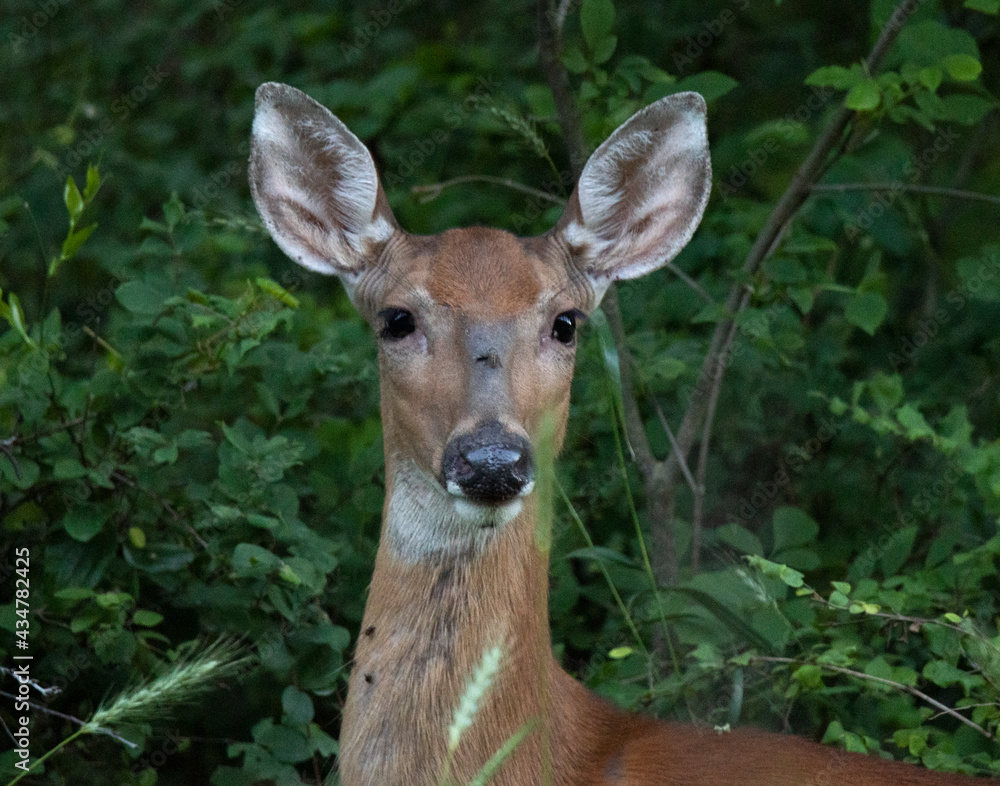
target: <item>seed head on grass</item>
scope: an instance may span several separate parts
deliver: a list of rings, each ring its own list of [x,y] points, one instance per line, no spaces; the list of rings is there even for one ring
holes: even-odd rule
[[[468,683],[464,693],[455,712],[453,720],[449,728],[449,737],[448,748],[449,756],[456,751],[462,735],[473,723],[479,708],[479,704],[486,692],[492,684],[499,667],[502,655],[502,650],[498,645],[484,651],[483,658]]]
[[[249,658],[239,643],[231,639],[221,639],[201,650],[179,659],[164,673],[147,682],[141,682],[125,690],[110,703],[103,702],[84,727],[85,733],[95,732],[104,727],[130,722],[147,723],[152,715],[162,714],[165,707],[191,702],[200,694],[214,686],[219,680],[237,674],[248,662]]]

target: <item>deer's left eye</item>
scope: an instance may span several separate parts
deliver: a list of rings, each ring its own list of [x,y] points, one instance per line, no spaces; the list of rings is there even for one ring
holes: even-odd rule
[[[381,339],[400,340],[412,334],[416,328],[414,317],[412,313],[403,309],[391,308],[383,311],[378,315],[382,321],[382,327],[380,331]]]
[[[576,323],[579,312],[573,311],[561,312],[555,319],[552,328],[551,337],[564,345],[570,345],[574,342],[576,334]]]

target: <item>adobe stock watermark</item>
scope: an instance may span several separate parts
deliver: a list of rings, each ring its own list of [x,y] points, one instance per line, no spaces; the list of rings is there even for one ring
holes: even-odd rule
[[[158,769],[164,766],[169,758],[179,752],[187,742],[187,738],[183,737],[178,730],[173,729],[167,732],[165,737],[159,747],[148,754],[141,757],[134,762],[131,768],[132,775],[138,775],[148,769]]]
[[[95,128],[79,132],[80,139],[68,152],[63,155],[56,168],[57,175],[62,179],[67,178],[75,168],[95,154],[105,140],[116,128],[127,120],[157,89],[167,74],[164,65],[147,66],[141,79],[126,93],[117,97],[110,105],[110,115],[103,117]]]
[[[565,168],[543,183],[539,190],[548,195],[548,199],[540,194],[530,194],[523,210],[511,217],[511,223],[512,231],[519,235],[531,230],[535,221],[541,217],[545,211],[565,201],[565,195],[574,184],[574,179],[572,171]]]
[[[823,415],[819,420],[819,427],[811,438],[802,444],[793,448],[770,480],[757,482],[749,496],[743,498],[736,509],[735,514],[730,517],[730,523],[735,523],[745,527],[769,509],[779,493],[791,483],[792,474],[797,474],[832,440],[847,426],[849,421],[845,418],[836,418],[830,415]]]
[[[873,226],[905,191],[905,183],[915,182],[946,153],[952,149],[959,139],[959,135],[952,125],[940,130],[931,143],[918,153],[912,154],[903,166],[901,179],[891,181],[891,188],[881,189],[874,194],[869,204],[855,215],[853,219],[845,223],[845,234],[848,239],[853,241]]]
[[[724,31],[737,20],[737,15],[733,8],[727,6],[721,10],[717,16],[709,20],[702,22],[697,33],[686,38],[683,43],[685,48],[679,52],[674,52],[672,56],[675,69],[680,75],[700,56],[721,37]],[[733,6],[739,11],[744,11],[750,6],[750,0],[728,0],[729,6]]]
[[[945,294],[944,305],[939,306],[932,314],[921,319],[916,330],[904,338],[897,350],[888,353],[888,360],[894,371],[898,371],[915,359],[920,350],[929,344],[965,307],[969,300],[977,296],[990,284],[1000,280],[1000,253],[992,252],[982,258],[973,275],[966,278],[961,285],[950,290]]]
[[[760,142],[749,149],[742,163],[729,169],[724,180],[717,185],[723,198],[730,198],[743,188],[756,173],[760,172],[776,153],[782,149],[782,141],[788,144],[799,136],[799,129],[826,107],[836,92],[833,88],[824,86],[811,86],[810,95],[792,111],[776,122],[775,133],[767,135]]]
[[[28,15],[23,15],[20,20],[19,31],[8,33],[8,43],[15,52],[19,52],[27,45],[29,41],[37,36],[59,12],[63,8],[70,4],[70,0],[42,0],[37,6],[37,10]]]
[[[190,204],[197,209],[203,209],[225,192],[232,190],[233,183],[245,177],[250,147],[250,140],[245,140],[236,147],[237,158],[232,159],[206,177],[202,184],[190,191]]]
[[[382,182],[386,188],[396,188],[404,184],[408,178],[442,146],[450,139],[452,133],[474,114],[477,106],[488,99],[497,89],[499,85],[491,76],[477,78],[476,88],[461,101],[457,102],[444,111],[442,115],[443,125],[435,128],[423,138],[413,142],[408,152],[396,160],[395,166],[387,164]]]
[[[949,462],[944,471],[934,482],[923,488],[913,497],[907,510],[903,511],[898,520],[903,529],[918,526],[918,515],[926,517],[931,514],[933,506],[945,498],[967,473],[956,464]],[[869,576],[885,552],[894,542],[901,529],[896,526],[883,528],[881,535],[863,552],[855,560],[850,571],[855,575]]]
[[[385,31],[402,11],[410,4],[414,4],[414,0],[387,0],[382,4],[369,9],[366,13],[368,20],[355,28],[350,43],[341,41],[340,48],[341,52],[347,64],[352,64],[361,59],[364,53],[381,33]]]

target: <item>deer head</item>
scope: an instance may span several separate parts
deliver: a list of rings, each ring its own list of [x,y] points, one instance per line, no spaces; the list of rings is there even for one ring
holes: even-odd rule
[[[351,299],[378,335],[387,483],[387,527],[392,547],[400,558],[413,559],[451,549],[475,549],[488,530],[502,526],[517,515],[533,487],[533,448],[544,412],[556,413],[556,448],[564,435],[576,345],[576,328],[598,304],[611,281],[641,276],[672,259],[691,238],[710,196],[711,176],[703,99],[695,93],[679,93],[651,104],[614,132],[591,156],[557,226],[542,236],[523,239],[501,230],[473,227],[426,236],[408,235],[395,221],[368,149],[332,113],[297,89],[270,82],[257,90],[249,173],[254,202],[273,238],[288,256],[310,270],[339,276]]]

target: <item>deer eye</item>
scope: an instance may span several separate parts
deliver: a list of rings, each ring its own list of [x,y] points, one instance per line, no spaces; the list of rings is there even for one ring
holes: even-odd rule
[[[574,343],[576,332],[576,321],[579,312],[574,310],[561,313],[555,319],[553,324],[551,337],[563,344],[568,345]]]
[[[397,308],[390,308],[379,312],[378,316],[383,321],[379,334],[382,339],[400,340],[412,334],[416,328],[414,317],[412,313],[406,310]]]

